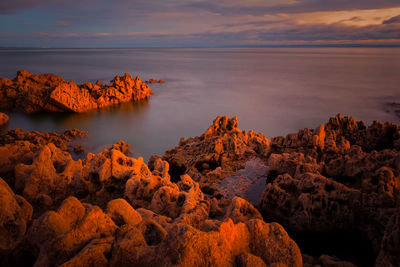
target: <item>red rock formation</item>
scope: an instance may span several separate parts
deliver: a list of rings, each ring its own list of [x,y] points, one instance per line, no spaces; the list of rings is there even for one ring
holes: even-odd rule
[[[0,126],[2,126],[8,123],[9,121],[9,117],[5,114],[0,112]]]
[[[218,117],[210,128],[201,136],[181,141],[178,147],[167,151],[163,158],[170,163],[172,172],[189,174],[202,184],[204,191],[214,196],[218,196],[218,189],[213,184],[231,175],[237,168],[243,168],[245,162],[257,157],[264,162],[268,169],[267,185],[259,207],[262,214],[269,221],[278,221],[293,231],[320,232],[331,232],[337,230],[344,230],[360,232],[367,237],[375,251],[379,255],[377,265],[384,263],[394,264],[399,254],[393,250],[393,246],[399,246],[396,227],[389,223],[398,211],[400,203],[400,127],[391,123],[382,124],[375,121],[369,128],[354,119],[338,115],[314,130],[304,129],[284,137],[274,137],[271,142],[260,134],[248,133],[237,128],[237,118]]]
[[[181,139],[178,147],[166,151],[163,159],[169,162],[171,167],[171,175],[179,177],[180,174],[187,173],[197,181],[209,183],[212,181],[217,181],[228,175],[232,175],[235,170],[243,168],[246,162],[249,158],[261,155],[265,156],[269,154],[270,146],[270,141],[261,134],[252,131],[248,132],[238,129],[238,122],[236,117],[230,119],[226,116],[216,118],[213,123],[203,135],[185,140]]]
[[[324,233],[340,229],[360,232],[367,236],[378,256],[376,266],[396,266],[399,260],[399,228],[400,182],[399,129],[396,125],[375,123],[370,128],[349,118],[337,116],[326,125],[313,130],[305,129],[285,137],[274,138],[272,143],[262,135],[240,130],[236,118],[219,117],[202,136],[181,141],[179,146],[166,152],[164,159],[152,156],[148,167],[141,158],[135,159],[126,155],[127,145],[122,141],[98,154],[88,154],[84,160],[74,160],[68,152],[67,140],[80,133],[68,132],[61,135],[12,131],[0,137],[0,148],[8,154],[2,154],[10,188],[4,184],[2,204],[16,207],[7,212],[28,226],[32,215],[26,200],[33,206],[33,221],[26,234],[22,226],[15,242],[0,255],[2,262],[18,265],[50,266],[54,265],[75,266],[95,265],[160,266],[302,266],[302,258],[299,248],[279,223],[267,223],[262,220],[261,213],[267,221],[276,221],[293,231]],[[243,198],[227,199],[221,196],[214,184],[244,166],[246,162],[257,156],[268,168],[267,186],[258,210]],[[307,263],[327,265],[352,265],[330,256],[318,255],[317,259],[307,259]],[[0,225],[10,225],[7,221],[7,216],[0,216]],[[11,234],[4,226],[1,233],[8,238]],[[19,197],[13,192],[24,195]]]
[[[114,266],[118,265],[131,266],[202,266],[206,265],[225,266],[236,266],[238,261],[245,265],[255,261],[261,264],[285,264],[289,266],[302,266],[302,260],[299,248],[278,223],[266,224],[256,209],[244,199],[235,198],[220,219],[212,218],[210,212],[211,201],[205,197],[198,184],[187,175],[183,175],[177,184],[170,181],[169,164],[159,158],[153,162],[152,172],[141,158],[136,159],[125,156],[126,146],[123,141],[96,155],[90,153],[85,160],[74,161],[69,154],[52,144],[44,142],[34,154],[30,163],[19,163],[15,168],[15,183],[14,190],[22,192],[34,208],[34,220],[24,237],[25,228],[21,227],[21,232],[15,244],[7,250],[9,264],[20,265],[51,266],[57,265],[68,266]],[[6,199],[2,203],[13,201],[12,198],[24,199],[14,194],[4,181]],[[23,212],[18,208],[15,218],[21,217],[22,222],[30,221],[32,210]],[[7,222],[0,215],[0,223],[6,224]],[[10,238],[11,233],[4,232],[5,237]],[[31,207],[25,200],[25,207]]]
[[[14,193],[4,180],[0,178],[0,201],[1,205],[0,214],[0,264],[5,267],[8,263],[7,260],[8,256],[21,242],[24,236],[32,216],[32,207],[23,197],[14,194]]]
[[[115,76],[110,85],[104,85],[99,82],[95,84],[89,83],[78,85],[71,81],[65,81],[61,77],[51,74],[46,74],[36,75],[24,70],[18,72],[16,78],[12,80],[4,78],[0,79],[0,109],[22,111],[28,113],[47,111],[50,112],[83,112],[92,109],[100,108],[120,103],[148,98],[152,93],[151,89],[137,77],[134,80],[131,75],[126,73],[124,76]]]

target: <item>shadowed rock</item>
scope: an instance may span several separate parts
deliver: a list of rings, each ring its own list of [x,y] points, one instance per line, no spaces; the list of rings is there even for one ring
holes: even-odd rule
[[[0,126],[6,125],[9,121],[9,117],[5,114],[0,112]]]

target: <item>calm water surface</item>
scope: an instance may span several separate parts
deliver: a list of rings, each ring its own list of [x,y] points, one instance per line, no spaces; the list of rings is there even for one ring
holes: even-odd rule
[[[142,156],[146,159],[152,154],[162,155],[166,149],[176,146],[180,137],[196,136],[202,134],[217,115],[238,115],[240,128],[262,132],[268,137],[287,134],[306,127],[313,128],[327,121],[329,117],[341,113],[369,123],[375,120],[400,122],[388,103],[400,101],[400,48],[261,48],[247,49],[68,49],[0,50],[0,77],[14,78],[17,70],[26,69],[34,73],[53,73],[78,83],[86,81],[110,81],[114,76],[128,72],[144,79],[154,78],[166,80],[166,84],[150,86],[155,93],[149,100],[81,114],[40,114],[29,116],[21,114],[11,114],[8,129],[22,128],[26,130],[55,131],[76,128],[89,131],[89,137],[86,142],[89,151],[95,152],[107,145],[123,140],[131,144],[136,156]]]

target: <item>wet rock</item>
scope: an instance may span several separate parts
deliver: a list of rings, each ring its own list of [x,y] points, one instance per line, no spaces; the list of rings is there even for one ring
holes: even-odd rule
[[[37,75],[24,70],[17,72],[17,77],[12,80],[4,78],[0,79],[0,88],[2,89],[0,95],[0,108],[5,110],[22,111],[28,113],[41,112],[45,111],[50,112],[83,112],[92,109],[100,108],[120,103],[148,98],[152,93],[151,89],[137,77],[134,80],[131,75],[127,73],[122,76],[115,76],[110,85],[86,83],[78,85],[71,81],[65,81],[59,76],[51,74],[43,74]]]

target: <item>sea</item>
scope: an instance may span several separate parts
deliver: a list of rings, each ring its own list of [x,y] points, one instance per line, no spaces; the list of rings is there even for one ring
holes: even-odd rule
[[[127,72],[144,80],[152,78],[165,80],[164,84],[149,85],[154,93],[148,100],[111,107],[79,114],[34,114],[8,113],[11,122],[0,131],[19,128],[29,131],[62,131],[74,128],[88,131],[89,135],[84,141],[85,151],[95,153],[121,140],[130,144],[134,156],[148,159],[152,154],[163,155],[164,151],[177,145],[181,137],[187,138],[201,135],[218,115],[238,116],[239,128],[263,133],[268,138],[292,133],[304,128],[314,128],[327,122],[329,118],[339,113],[343,116],[352,116],[369,124],[375,120],[400,123],[400,48],[300,48],[288,47],[284,48],[144,48],[122,49],[0,49],[0,77],[14,78],[18,70],[24,69],[37,74],[52,73],[77,83],[102,81],[109,82],[116,75],[122,75]]]

